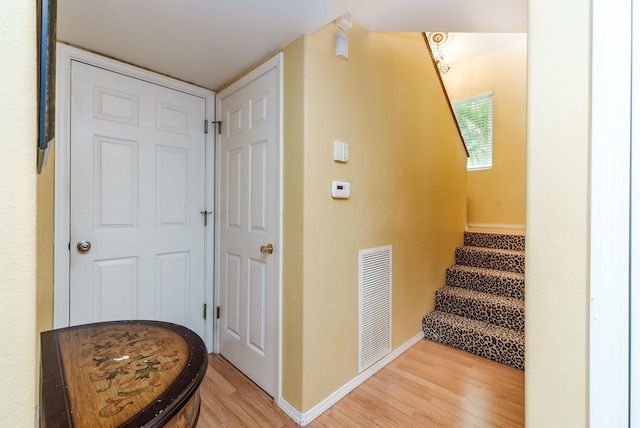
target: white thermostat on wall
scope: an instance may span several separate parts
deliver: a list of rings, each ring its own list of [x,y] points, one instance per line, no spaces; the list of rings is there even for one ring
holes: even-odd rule
[[[333,181],[332,184],[331,194],[334,199],[341,199],[339,198],[345,199],[349,198],[350,194],[350,183],[346,182],[337,181]]]

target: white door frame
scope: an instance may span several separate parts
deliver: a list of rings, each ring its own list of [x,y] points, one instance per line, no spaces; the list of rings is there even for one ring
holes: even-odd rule
[[[640,151],[640,89],[634,86],[632,97],[633,112],[632,123],[632,153],[631,176],[631,215],[630,224],[636,224],[632,228],[630,237],[631,247],[630,264],[631,268],[630,289],[630,303],[629,308],[630,314],[629,357],[629,426],[634,427],[640,426]],[[632,79],[636,82],[640,82],[640,34],[634,31],[633,55],[634,66]],[[640,24],[640,13],[639,8],[634,8],[634,22]]]
[[[632,44],[632,34],[638,42],[638,34],[632,30],[632,8],[629,0],[592,0],[592,64],[590,206],[590,299],[589,322],[589,423],[591,427],[617,427],[638,426],[638,412],[630,419],[630,398],[634,389],[638,392],[637,378],[631,385],[630,334],[639,334],[631,329],[630,305],[631,275],[638,281],[637,264],[631,263],[630,254],[638,261],[638,232],[632,236],[630,196],[638,207],[638,189],[631,193],[632,166],[630,161],[632,142],[639,143],[640,125],[638,89],[632,85],[633,74],[638,76],[638,70],[632,70],[632,65],[637,68],[640,51],[638,44]],[[633,152],[637,175],[638,154]]]
[[[224,90],[232,90],[236,87],[241,87],[271,69],[275,68],[277,72],[277,111],[278,117],[276,123],[278,128],[276,139],[276,193],[277,227],[275,247],[279,250],[272,253],[276,258],[276,331],[276,382],[274,400],[277,404],[281,401],[282,345],[282,281],[283,227],[282,221],[283,201],[283,53],[279,53],[229,86]],[[221,203],[220,199],[221,171],[221,136],[218,136],[216,147],[216,206],[214,214],[216,227],[215,284],[215,300],[219,303],[220,289],[220,280],[219,271],[220,255],[218,251],[220,235],[220,219],[219,215]],[[214,332],[214,352],[219,354],[219,335],[220,321],[216,318]],[[219,114],[220,102],[218,101],[216,113]]]
[[[72,61],[79,61],[138,79],[200,97],[205,99],[207,120],[213,120],[215,112],[215,92],[186,83],[127,64],[60,43],[57,46],[56,81],[56,132],[54,148],[55,153],[54,228],[54,311],[53,328],[61,328],[69,326],[69,269],[70,259],[69,244],[70,222],[70,94],[71,65]],[[207,306],[207,317],[204,340],[210,353],[213,348],[214,313],[213,308],[213,283],[214,227],[207,227],[205,239],[205,302]],[[214,175],[215,155],[214,144],[215,132],[210,131],[206,136],[206,167],[205,200],[206,210],[210,211],[214,203]]]

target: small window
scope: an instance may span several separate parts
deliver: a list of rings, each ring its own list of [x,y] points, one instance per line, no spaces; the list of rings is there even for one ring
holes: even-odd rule
[[[469,154],[467,161],[467,170],[491,169],[492,165],[492,93],[487,94],[458,101],[452,104],[454,112]]]

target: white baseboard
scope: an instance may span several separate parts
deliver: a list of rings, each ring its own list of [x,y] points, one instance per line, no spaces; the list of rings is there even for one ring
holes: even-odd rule
[[[283,398],[280,396],[276,403],[280,409],[299,425],[302,425],[302,421],[305,416]]]
[[[503,234],[524,235],[525,233],[525,224],[503,224],[481,223],[468,223],[465,230],[471,232],[499,233]]]
[[[424,334],[421,330],[421,332],[394,350],[363,372],[341,387],[307,412],[302,413],[289,404],[284,398],[280,397],[277,404],[285,413],[301,426],[305,426],[315,419],[377,372],[415,344],[424,338]]]

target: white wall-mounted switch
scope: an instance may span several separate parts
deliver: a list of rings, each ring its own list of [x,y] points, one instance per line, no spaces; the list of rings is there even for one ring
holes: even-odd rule
[[[334,161],[339,162],[347,162],[348,160],[348,144],[343,142],[338,141],[334,141]]]
[[[350,183],[348,182],[333,181],[332,184],[331,194],[334,199],[345,199],[349,198],[350,194]]]

